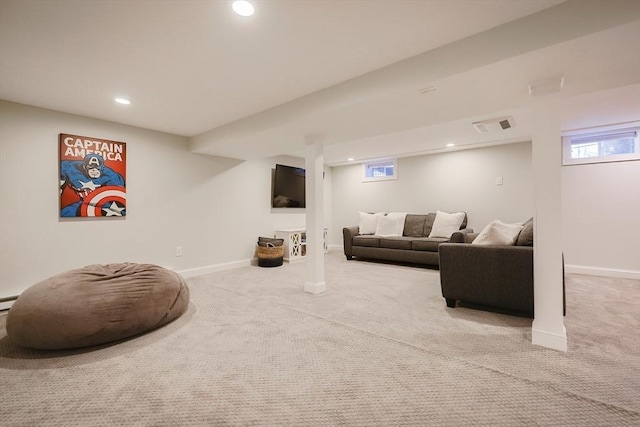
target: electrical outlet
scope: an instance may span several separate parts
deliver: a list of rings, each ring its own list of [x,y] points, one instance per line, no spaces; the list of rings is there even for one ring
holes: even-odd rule
[[[180,257],[183,256],[183,251],[182,247],[177,246],[175,250],[175,255],[176,257]]]

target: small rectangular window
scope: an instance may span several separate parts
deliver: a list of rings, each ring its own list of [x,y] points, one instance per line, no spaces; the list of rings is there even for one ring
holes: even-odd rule
[[[397,163],[396,159],[387,159],[366,163],[364,165],[364,176],[363,181],[375,181],[397,179]]]
[[[563,165],[623,161],[640,159],[639,127],[586,133],[573,133],[563,136]]]

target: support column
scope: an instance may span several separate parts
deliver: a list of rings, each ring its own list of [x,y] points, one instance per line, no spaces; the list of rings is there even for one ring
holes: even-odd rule
[[[561,158],[562,154],[561,133],[562,100],[561,96],[562,78],[558,77],[530,85],[532,97],[532,162],[534,189],[534,320],[532,326],[532,344],[538,345],[561,351],[567,351],[567,339],[563,315],[562,217],[561,194]]]
[[[326,286],[324,274],[324,249],[323,245],[324,223],[324,197],[323,172],[324,168],[323,149],[323,136],[315,134],[305,136],[306,148],[305,164],[306,174],[305,184],[306,200],[306,225],[307,253],[306,257],[307,277],[304,287],[305,292],[316,294],[326,291]]]

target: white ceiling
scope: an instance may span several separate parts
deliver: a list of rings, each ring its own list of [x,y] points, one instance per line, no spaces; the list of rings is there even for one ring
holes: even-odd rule
[[[356,0],[282,0],[254,1],[257,14],[247,19],[232,14],[231,1],[181,0],[80,0],[0,0],[0,95],[2,99],[191,137],[192,148],[195,152],[245,159],[287,154],[300,155],[306,134],[322,134],[325,141],[325,164],[340,164],[348,157],[361,159],[435,151],[450,141],[464,147],[521,140],[529,134],[527,123],[528,84],[539,79],[562,75],[566,78],[564,91],[570,98],[605,90],[627,98],[632,108],[640,80],[640,2],[634,0],[587,1],[583,0],[418,0],[414,1]],[[502,114],[515,116],[517,126],[504,135],[479,135],[469,123]],[[113,102],[114,96],[129,96],[133,104],[124,107]],[[421,95],[419,90],[434,86],[437,90]],[[573,122],[587,123],[583,117],[572,117]]]

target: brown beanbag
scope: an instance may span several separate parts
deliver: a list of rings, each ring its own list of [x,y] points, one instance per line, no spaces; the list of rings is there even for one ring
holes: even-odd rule
[[[104,265],[93,265],[59,274],[33,285],[23,292],[9,310],[6,322],[7,335],[14,343],[27,347],[39,349],[69,349],[101,344],[130,337],[161,326],[185,313],[189,303],[189,290],[183,278],[176,273],[156,265],[148,264],[121,263]]]

